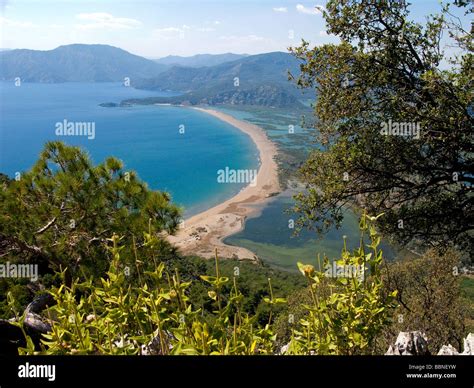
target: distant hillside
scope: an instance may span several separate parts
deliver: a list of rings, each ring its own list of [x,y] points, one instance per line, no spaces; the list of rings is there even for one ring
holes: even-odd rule
[[[287,53],[279,52],[270,53],[250,56],[211,67],[195,68],[176,66],[162,73],[155,77],[137,82],[135,86],[139,88],[151,90],[184,92],[182,96],[172,98],[169,102],[197,104],[204,103],[211,104],[260,105],[281,107],[285,106],[300,105],[301,94],[294,84],[288,81],[288,71],[298,74],[299,70],[299,63],[294,57]],[[166,99],[156,99],[157,102],[164,102]]]
[[[61,46],[53,50],[43,51],[19,49],[0,52],[0,80],[12,80],[16,77],[20,77],[23,81],[51,83],[64,82],[102,82],[121,81],[126,77],[130,78],[132,85],[136,79],[156,76],[168,67],[130,53],[118,48],[106,45],[95,45],[73,44],[74,45]]]
[[[169,56],[155,60],[155,62],[161,64],[170,66],[174,66],[195,67],[195,68],[208,66],[215,66],[220,64],[237,60],[249,56],[245,54],[241,55],[242,54],[225,53],[227,54],[220,54],[216,55],[208,54],[200,54],[188,57],[174,56]]]
[[[178,97],[125,101],[125,103],[152,103],[159,102],[181,104],[211,104],[257,105],[281,107],[300,106],[301,93],[292,82],[288,82],[288,71],[299,74],[299,63],[292,55],[282,52],[276,52],[249,56],[233,54],[212,55],[204,54],[186,58],[169,56],[156,62],[108,45],[95,45],[73,44],[46,51],[19,49],[0,52],[0,80],[11,81],[17,77],[26,82],[58,83],[63,82],[118,82],[129,76],[133,87],[150,90],[182,92]],[[171,66],[175,61],[188,66]],[[104,101],[104,106],[113,106],[108,103]],[[222,63],[210,65],[217,62]]]

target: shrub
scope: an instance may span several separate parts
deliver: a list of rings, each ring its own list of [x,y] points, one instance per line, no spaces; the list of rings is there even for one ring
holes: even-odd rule
[[[99,285],[92,278],[74,281],[69,286],[65,281],[65,269],[61,273],[63,284],[50,291],[57,303],[44,313],[53,328],[41,341],[40,349],[36,349],[31,340],[27,338],[27,347],[20,349],[20,354],[99,354],[130,355],[148,353],[158,354],[229,355],[275,354],[279,351],[274,330],[274,317],[278,307],[287,304],[286,300],[275,295],[271,280],[268,278],[268,296],[263,298],[267,306],[267,322],[260,324],[255,314],[244,313],[242,306],[243,295],[239,289],[237,277],[222,276],[216,251],[214,275],[200,276],[207,286],[207,295],[213,314],[204,315],[203,308],[196,308],[189,300],[189,290],[193,281],[183,281],[178,270],[171,271],[163,262],[155,261],[154,271],[142,270],[143,257],[136,256],[136,274],[139,280],[138,286],[127,280],[127,268],[121,258],[121,252],[124,248],[119,237],[115,234],[109,241],[107,249],[111,257],[111,265],[106,277],[100,279]],[[327,278],[322,270],[316,271],[313,266],[298,264],[308,282],[311,303],[302,305],[301,320],[291,334],[292,339],[289,345],[289,354],[356,354],[369,353],[376,336],[388,322],[395,294],[384,296],[380,271],[382,252],[378,250],[379,239],[369,217],[364,216],[361,222],[362,233],[369,231],[371,241],[369,254],[365,252],[363,237],[360,246],[352,255],[344,246],[338,265],[362,265],[370,268],[370,276],[361,280],[351,277]],[[151,234],[145,234],[145,246],[152,246],[159,240]],[[23,320],[19,317],[17,325],[21,325]],[[14,301],[10,293],[9,298],[13,306]]]
[[[300,270],[308,280],[311,299],[311,303],[303,306],[307,311],[306,317],[301,320],[298,328],[294,331],[292,340],[289,347],[289,352],[294,354],[349,355],[370,353],[378,334],[389,324],[392,310],[395,306],[394,301],[396,290],[388,295],[384,294],[381,272],[381,266],[383,262],[383,253],[378,248],[380,240],[373,224],[377,217],[362,216],[360,225],[362,233],[360,247],[351,254],[346,248],[345,242],[340,260],[335,261],[337,268],[351,270],[348,277],[347,270],[344,276],[339,277],[337,272],[333,277],[327,277],[329,265],[328,258],[324,260],[324,273],[321,267],[318,272],[312,265],[298,264]],[[367,231],[370,237],[369,252],[365,252],[364,235]],[[358,268],[359,272],[353,270]]]

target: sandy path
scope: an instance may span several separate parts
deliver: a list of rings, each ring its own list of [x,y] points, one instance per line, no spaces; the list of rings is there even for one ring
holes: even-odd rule
[[[224,238],[237,232],[243,228],[246,217],[256,211],[252,206],[263,202],[280,191],[276,159],[277,151],[275,144],[269,140],[263,129],[257,126],[237,119],[227,114],[211,109],[193,108],[212,115],[234,126],[249,135],[258,148],[260,156],[260,164],[255,185],[248,185],[232,198],[208,210],[198,214],[186,220],[175,236],[168,236],[169,241],[179,248],[180,252],[186,255],[194,255],[207,258],[213,257],[216,247],[220,257],[246,259],[255,259],[255,254],[247,249],[227,245],[222,242]]]

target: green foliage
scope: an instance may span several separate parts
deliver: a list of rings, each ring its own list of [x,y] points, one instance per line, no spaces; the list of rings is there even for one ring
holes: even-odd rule
[[[255,314],[244,313],[244,296],[239,288],[239,276],[223,276],[216,253],[213,275],[202,275],[200,279],[207,284],[207,298],[212,307],[210,314],[190,302],[189,294],[193,281],[183,281],[178,270],[171,270],[165,263],[154,259],[154,270],[142,271],[140,264],[146,258],[136,255],[139,284],[135,285],[128,282],[126,267],[120,254],[125,248],[115,234],[109,241],[107,249],[112,261],[106,277],[97,282],[77,279],[68,286],[62,270],[63,284],[50,290],[56,302],[44,315],[53,328],[41,341],[41,349],[33,349],[29,344],[20,354],[101,354],[126,355],[146,353],[162,354],[231,355],[277,354],[279,350],[274,327],[274,317],[278,307],[286,305],[287,301],[274,291],[272,281],[268,279],[268,295],[262,298],[269,311],[267,322],[259,323]],[[372,253],[365,254],[363,243],[352,255],[344,248],[340,263],[346,265],[367,265],[372,269],[370,278],[361,282],[353,278],[328,279],[313,267],[300,265],[301,270],[310,284],[312,305],[303,305],[301,324],[292,334],[293,340],[290,344],[290,354],[366,354],[375,337],[387,323],[392,303],[392,296],[383,297],[379,268],[382,262],[382,254],[377,250],[378,240],[374,227],[363,221],[361,225],[364,231],[368,230],[372,239],[370,246]],[[322,294],[318,289],[323,282],[327,282],[332,291],[319,300]],[[156,243],[157,238],[145,233],[144,245],[151,246]],[[22,325],[21,317],[17,325]]]
[[[466,332],[474,332],[474,278],[471,274],[467,276],[462,276],[460,285],[461,289],[461,294],[463,303],[466,307],[467,312],[466,325]]]
[[[272,286],[275,293],[279,295],[289,295],[304,288],[306,284],[305,280],[299,274],[283,271],[261,264],[250,262],[227,259],[221,262],[219,266],[221,275],[231,278],[235,276],[238,280],[239,290],[243,297],[241,306],[242,311],[256,317],[257,322],[262,325],[268,322],[270,313],[270,306],[263,299],[270,296],[267,278],[271,278]],[[167,262],[167,268],[177,268],[183,281],[192,281],[188,295],[192,304],[201,307],[205,316],[212,311],[212,306],[208,297],[208,284],[201,279],[201,274],[212,276],[215,272],[215,267],[212,261],[189,257],[185,257]],[[230,293],[233,286],[232,281],[223,285],[222,291],[224,302]],[[278,305],[273,307],[273,314],[276,317],[284,311],[284,305]]]
[[[474,211],[472,197],[474,166],[472,158],[473,141],[472,130],[474,124],[472,91],[473,39],[471,26],[464,30],[458,19],[452,15],[449,6],[442,6],[440,14],[429,16],[424,25],[410,20],[408,2],[381,0],[329,0],[325,14],[328,32],[341,38],[341,44],[328,44],[311,48],[307,42],[291,51],[303,62],[298,80],[299,87],[314,89],[317,96],[315,110],[317,141],[323,147],[313,152],[301,170],[301,177],[310,189],[300,194],[295,211],[300,214],[299,226],[313,226],[323,233],[333,224],[341,222],[344,205],[349,204],[365,208],[369,214],[386,213],[377,225],[383,233],[394,237],[402,244],[412,243],[430,245],[434,240],[439,245],[456,246],[465,253],[467,259],[474,257],[473,233]],[[419,126],[419,136],[387,135],[380,130],[389,122]],[[444,34],[456,49],[458,54],[451,59],[443,50],[441,38]],[[451,64],[448,70],[441,67],[442,62]],[[458,6],[466,6],[467,2],[461,1]]]
[[[62,268],[67,268],[67,280],[84,275],[104,276],[109,266],[104,244],[106,237],[116,233],[121,235],[128,246],[132,247],[132,241],[137,235],[137,246],[143,242],[142,231],[147,230],[149,234],[172,233],[176,230],[180,215],[179,209],[171,203],[170,196],[166,193],[149,190],[133,171],[127,172],[119,160],[111,158],[96,166],[92,165],[86,153],[77,147],[71,147],[59,142],[48,142],[31,170],[21,175],[20,179],[10,180],[2,178],[0,194],[0,244],[1,262],[5,261],[38,264],[40,274],[49,274]],[[154,247],[162,256],[173,255],[174,249],[161,238]],[[122,254],[129,260],[135,255],[130,249]]]
[[[91,280],[83,281],[75,280],[70,287],[64,284],[50,291],[57,304],[49,309],[46,315],[52,324],[52,330],[42,341],[41,352],[33,351],[29,348],[20,351],[24,354],[99,354],[126,355],[139,354],[149,343],[154,343],[155,352],[161,354],[213,355],[220,354],[269,354],[273,348],[272,344],[275,338],[270,328],[271,319],[263,328],[256,325],[255,318],[242,312],[241,304],[243,297],[238,289],[237,280],[234,276],[231,290],[224,304],[222,293],[222,287],[229,282],[229,278],[220,275],[218,261],[216,257],[214,276],[202,276],[209,285],[208,297],[212,302],[214,309],[212,319],[204,319],[201,310],[190,304],[187,292],[192,282],[182,282],[178,271],[172,272],[166,271],[164,262],[157,264],[154,270],[140,273],[141,283],[135,287],[128,284],[120,254],[123,248],[118,237],[114,235],[110,240],[109,251],[112,258],[111,267],[106,278],[101,278],[101,284],[97,285]],[[272,305],[282,303],[282,299],[274,297],[270,290],[271,297],[267,302]],[[152,239],[146,237],[145,244],[152,244]]]
[[[313,301],[309,287],[288,294],[286,307],[278,316],[275,320],[274,329],[275,333],[277,336],[277,343],[280,348],[287,345],[293,339],[293,332],[301,320],[306,318],[307,314],[307,306],[311,305]],[[324,282],[319,285],[318,289],[313,291],[318,293],[318,297],[322,297],[319,295],[326,295],[329,291],[326,286],[326,282]]]
[[[28,336],[24,328],[24,324],[26,317],[26,313],[19,314],[18,304],[12,292],[8,291],[6,295],[7,303],[9,307],[11,312],[15,315],[15,319],[10,321],[10,324],[19,328],[25,338],[26,348],[20,347],[18,348],[18,352],[20,355],[27,354],[32,354],[35,350],[35,346],[33,341],[29,335]]]
[[[31,299],[31,293],[27,287],[28,280],[25,279],[13,280],[2,278],[0,278],[0,295],[6,295],[10,292],[15,303],[14,310],[21,310]],[[8,302],[7,298],[0,298],[0,317],[11,317],[12,306]]]
[[[101,245],[107,235],[117,233],[128,238],[134,235],[141,235],[141,231],[146,230],[155,234],[165,231],[172,234],[177,228],[179,213],[178,209],[170,203],[170,196],[165,193],[151,191],[137,177],[135,172],[124,172],[122,162],[110,157],[102,164],[93,166],[85,153],[76,147],[69,147],[60,142],[51,142],[46,144],[40,158],[29,172],[23,174],[19,180],[11,181],[5,190],[0,191],[0,232],[11,245],[9,251],[10,255],[17,255],[31,259],[45,258],[54,270],[61,266],[74,270],[79,262],[85,267],[95,268],[105,265],[98,251],[104,250]]]
[[[473,315],[472,302],[462,296],[461,289],[462,278],[460,268],[460,259],[459,254],[452,250],[441,253],[431,249],[422,256],[389,264],[384,274],[384,281],[386,292],[398,291],[397,298],[399,305],[395,311],[392,325],[388,327],[381,337],[385,337],[385,341],[381,338],[381,350],[387,348],[389,343],[400,331],[413,331],[418,330],[424,332],[428,338],[428,348],[435,355],[443,345],[451,344],[462,351],[463,340],[469,331],[467,327],[469,315]]]
[[[297,264],[300,270],[308,280],[311,299],[311,303],[303,306],[308,312],[307,316],[300,320],[300,325],[293,333],[294,337],[289,346],[290,354],[345,355],[364,354],[369,353],[378,335],[389,322],[394,304],[395,291],[388,295],[384,295],[381,273],[381,266],[383,262],[382,250],[378,250],[380,240],[372,223],[376,219],[364,216],[361,221],[362,234],[360,247],[351,253],[344,247],[341,257],[336,263],[341,268],[351,268],[350,276],[336,277],[328,277],[326,272],[330,262],[325,258],[324,269],[317,270],[311,265]],[[369,232],[371,243],[367,245],[370,252],[366,252],[364,244],[364,232]],[[352,271],[362,267],[362,272]],[[371,275],[366,279],[366,271]]]

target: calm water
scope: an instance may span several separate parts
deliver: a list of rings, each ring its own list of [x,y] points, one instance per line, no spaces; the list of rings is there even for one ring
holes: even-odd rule
[[[238,233],[225,239],[228,244],[246,247],[254,252],[263,260],[272,265],[284,270],[297,271],[297,261],[318,266],[317,258],[319,254],[322,260],[326,255],[330,260],[339,259],[343,246],[345,236],[348,249],[352,250],[360,246],[359,217],[349,210],[345,212],[344,220],[340,229],[332,228],[323,236],[319,236],[313,231],[304,230],[296,236],[290,220],[296,220],[296,214],[289,212],[294,203],[292,196],[294,192],[288,189],[263,208],[261,213],[258,217],[247,219],[245,229]],[[382,242],[380,247],[384,252],[384,258],[391,260],[395,258],[395,252],[389,244]]]
[[[171,193],[175,202],[186,207],[186,216],[204,210],[237,193],[243,186],[238,184],[219,184],[216,179],[218,170],[227,167],[237,169],[258,169],[258,151],[249,137],[230,125],[204,113],[185,108],[166,106],[148,106],[105,108],[98,105],[105,102],[119,102],[123,99],[161,95],[155,92],[147,92],[124,87],[117,83],[98,83],[32,84],[24,83],[19,88],[9,83],[0,83],[1,100],[0,115],[0,171],[12,176],[17,172],[28,170],[36,160],[45,142],[49,140],[61,140],[72,145],[78,145],[87,150],[95,163],[100,162],[109,156],[114,156],[124,161],[126,169],[133,169],[154,189],[166,190]],[[91,140],[84,136],[72,136],[58,137],[55,133],[55,124],[66,119],[70,122],[95,122],[95,139]],[[184,128],[184,134],[180,133],[179,128]]]

